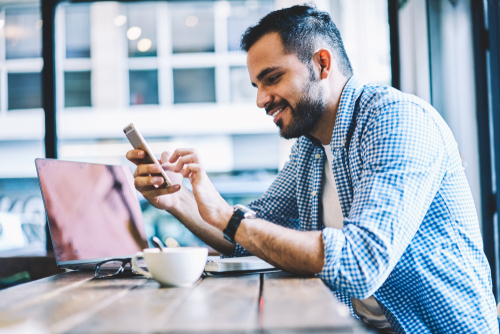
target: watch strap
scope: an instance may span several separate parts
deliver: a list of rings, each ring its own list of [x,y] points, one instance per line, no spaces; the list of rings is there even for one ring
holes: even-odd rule
[[[229,221],[227,226],[223,231],[224,238],[228,241],[234,244],[235,244],[235,234],[241,222],[245,217],[245,212],[239,208],[235,208],[235,210]]]

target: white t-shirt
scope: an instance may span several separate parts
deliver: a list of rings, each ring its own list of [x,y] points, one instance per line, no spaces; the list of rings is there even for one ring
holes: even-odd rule
[[[322,202],[323,211],[322,213],[324,226],[333,228],[342,229],[344,219],[338,195],[336,184],[334,177],[332,168],[333,156],[330,145],[323,145],[327,157],[324,161],[324,172],[322,186]],[[360,300],[355,298],[351,298],[353,309],[356,315],[358,315],[362,321],[391,334],[395,332],[374,297],[371,296],[364,300]]]
[[[344,219],[340,203],[332,169],[333,154],[329,145],[324,145],[327,157],[324,161],[324,174],[322,188],[323,214],[323,222],[325,227],[331,227],[339,229],[343,229],[343,221]]]

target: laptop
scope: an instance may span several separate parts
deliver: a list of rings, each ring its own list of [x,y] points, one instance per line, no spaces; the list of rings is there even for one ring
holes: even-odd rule
[[[35,162],[42,195],[46,211],[50,234],[58,267],[65,269],[94,269],[96,263],[115,258],[128,258],[148,247],[148,243],[142,218],[142,214],[134,183],[133,175],[128,167],[65,161],[50,159],[36,159]]]

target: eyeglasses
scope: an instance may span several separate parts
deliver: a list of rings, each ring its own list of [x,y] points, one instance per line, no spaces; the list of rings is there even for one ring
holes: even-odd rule
[[[102,278],[115,276],[120,274],[124,272],[126,266],[131,264],[131,258],[126,258],[124,259],[110,259],[96,264],[94,278],[99,279],[97,278]]]

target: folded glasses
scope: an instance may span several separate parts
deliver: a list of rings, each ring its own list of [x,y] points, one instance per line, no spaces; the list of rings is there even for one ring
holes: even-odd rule
[[[116,276],[124,272],[127,265],[131,268],[131,258],[120,259],[116,258],[115,259],[111,259],[103,261],[95,265],[95,269],[94,278],[104,278],[109,277]]]

